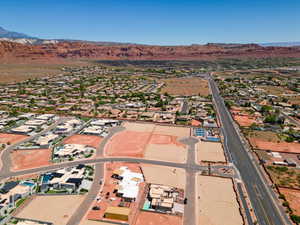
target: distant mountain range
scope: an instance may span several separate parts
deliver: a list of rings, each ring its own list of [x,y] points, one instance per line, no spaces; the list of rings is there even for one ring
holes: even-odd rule
[[[300,42],[275,42],[273,43],[263,43],[259,45],[263,46],[267,46],[265,47],[270,46],[283,47],[287,47],[300,46]]]
[[[289,47],[298,44],[294,43],[247,44],[223,43],[209,43],[205,45],[194,44],[194,45],[169,46],[149,45],[127,43],[105,42],[98,42],[77,40],[59,39],[41,39],[20,33],[8,31],[0,27],[0,62],[20,62],[36,60],[48,62],[58,60],[80,59],[105,60],[195,60],[214,60],[220,58],[256,58],[279,57],[291,57],[300,58],[300,45],[297,47]],[[280,46],[289,46],[288,48]]]
[[[25,34],[11,31],[9,31],[0,26],[0,41],[5,41],[14,42],[22,44],[31,44],[35,45],[44,44],[52,44],[60,42],[81,42],[93,44],[102,45],[124,45],[133,44],[131,43],[120,43],[116,42],[88,41],[82,40],[62,39],[42,39],[35,37],[30,36]]]
[[[0,26],[0,38],[18,39],[24,38],[29,39],[36,39],[38,38],[32,37],[30,36],[25,34],[11,31],[9,31]]]
[[[22,44],[35,44],[33,45],[42,44],[51,44],[61,42],[82,42],[91,44],[102,45],[106,45],[110,46],[115,45],[137,45],[139,44],[131,43],[110,42],[104,41],[89,41],[83,40],[61,39],[42,39],[35,37],[30,36],[26,34],[12,31],[9,31],[0,26],[0,41],[7,41],[14,42]],[[257,43],[258,45],[266,47],[272,46],[279,47],[285,47],[300,46],[300,42],[271,42],[269,43]],[[223,43],[208,43],[208,45],[213,45],[238,47],[239,46],[243,44]],[[195,44],[193,45],[197,45],[199,44]]]

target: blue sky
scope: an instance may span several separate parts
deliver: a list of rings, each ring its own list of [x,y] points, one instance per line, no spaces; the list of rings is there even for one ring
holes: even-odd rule
[[[24,33],[41,38],[64,38],[88,40],[125,42],[168,45],[173,45],[214,42],[268,42],[291,41],[300,41],[300,0],[180,0],[125,0],[50,0],[0,0],[0,25],[7,29]]]

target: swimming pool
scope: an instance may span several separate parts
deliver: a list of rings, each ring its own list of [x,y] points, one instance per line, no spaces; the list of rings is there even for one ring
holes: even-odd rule
[[[205,135],[205,130],[201,128],[196,128],[195,131],[195,135],[198,136],[204,137]]]
[[[21,184],[27,186],[31,187],[35,186],[35,183],[30,182],[26,182],[26,181]]]
[[[143,206],[143,210],[149,210],[151,204],[150,201],[146,200]]]
[[[42,179],[42,183],[47,183],[51,180],[52,176],[53,175],[48,174],[44,174],[46,175],[43,175]]]
[[[207,137],[206,140],[214,142],[220,142],[221,141],[220,138],[216,137]]]

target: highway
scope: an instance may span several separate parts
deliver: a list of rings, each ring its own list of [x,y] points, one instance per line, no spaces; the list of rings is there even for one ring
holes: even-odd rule
[[[227,149],[230,153],[233,162],[236,167],[239,171],[248,193],[251,202],[258,220],[258,224],[263,225],[276,225],[291,224],[288,219],[285,213],[279,208],[277,203],[271,190],[266,183],[259,170],[256,166],[254,161],[250,157],[233,125],[232,119],[225,105],[223,100],[220,96],[217,88],[215,83],[210,76],[209,81],[212,93],[219,116],[221,122],[223,127],[223,131]]]

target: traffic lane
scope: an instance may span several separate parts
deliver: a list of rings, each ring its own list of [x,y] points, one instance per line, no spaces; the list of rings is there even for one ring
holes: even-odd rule
[[[274,215],[274,211],[276,211],[272,205],[267,203],[269,197],[262,182],[259,178],[257,171],[253,167],[252,163],[245,151],[241,148],[242,144],[240,140],[233,127],[224,125],[226,132],[231,135],[227,135],[228,139],[228,143],[229,147],[233,154],[232,154],[235,159],[237,168],[240,170],[241,176],[246,185],[245,185],[248,192],[250,196],[252,196],[251,200],[258,218],[260,218],[259,220],[260,224],[274,224],[272,221],[278,221],[274,223],[277,224],[284,224],[280,221],[279,216]],[[252,184],[256,184],[258,188],[256,189],[259,191],[254,191]],[[229,125],[228,119],[224,124]],[[261,201],[261,197],[264,197],[265,201]]]
[[[197,214],[196,209],[197,211],[196,202],[196,187],[195,189],[196,182],[195,184],[196,174],[193,172],[187,172],[186,176],[186,180],[185,195],[187,199],[187,203],[184,208],[184,213],[183,224],[186,225],[197,225],[197,220],[196,216]]]
[[[269,203],[268,198],[271,200],[269,196],[265,187],[260,179],[258,179],[259,176],[252,163],[249,157],[246,153],[246,151],[242,148],[242,144],[238,135],[232,124],[226,109],[224,103],[218,95],[215,99],[218,106],[221,117],[226,135],[228,138],[228,144],[232,152],[233,149],[233,157],[240,160],[235,160],[238,168],[239,168],[242,177],[245,182],[247,191],[251,197],[251,201],[254,207],[254,209],[261,224],[283,224],[279,216],[275,215],[274,211],[277,212],[273,205]],[[257,191],[253,191],[253,188],[250,188],[253,182],[257,183],[259,192],[259,196]],[[216,92],[216,87],[212,87],[214,88],[213,92]]]
[[[253,225],[253,224],[249,210],[248,205],[247,207],[247,203],[245,199],[244,197],[243,199],[243,191],[241,185],[241,183],[238,183],[237,186],[239,194],[241,197],[242,202],[243,206],[244,210],[245,208],[246,218],[249,225]]]
[[[216,94],[217,90],[213,83],[211,86],[213,90],[212,91],[221,116],[222,123],[226,134],[225,134],[228,138],[228,143],[230,150],[234,153],[232,154],[235,159],[237,168],[240,170],[243,181],[244,180],[246,188],[248,192],[255,211],[260,224],[276,224],[280,225],[283,224],[279,216],[274,214],[278,212],[270,202],[272,200],[268,194],[266,188],[260,179],[258,179],[259,175],[251,161],[251,160],[246,151],[246,150],[241,147],[242,145],[241,141],[235,129],[234,128],[227,110],[225,105],[221,98]],[[256,182],[258,187],[256,191],[250,186]]]
[[[79,164],[92,164],[104,162],[115,162],[113,161],[125,162],[142,163],[149,164],[165,166],[180,168],[186,169],[187,168],[191,168],[195,170],[201,168],[196,165],[188,166],[190,165],[185,164],[168,162],[151,160],[134,158],[122,158],[115,157],[111,158],[104,158],[88,159],[69,162],[64,163],[56,164],[49,166],[18,171],[5,173],[0,175],[1,178],[5,178],[15,176],[19,176],[29,174],[38,173],[46,171],[56,170],[61,168],[68,167],[76,166]]]

